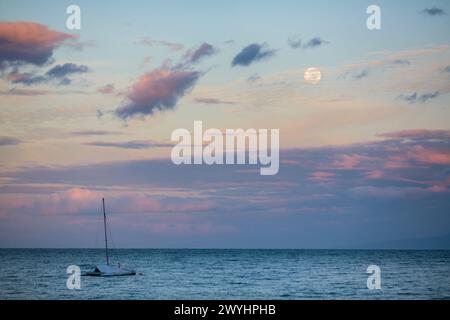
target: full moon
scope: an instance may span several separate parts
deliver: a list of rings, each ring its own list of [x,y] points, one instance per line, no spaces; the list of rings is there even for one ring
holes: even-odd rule
[[[312,67],[307,69],[306,69],[304,73],[304,80],[307,82],[311,84],[316,84],[320,82],[322,76],[320,70],[316,68]]]

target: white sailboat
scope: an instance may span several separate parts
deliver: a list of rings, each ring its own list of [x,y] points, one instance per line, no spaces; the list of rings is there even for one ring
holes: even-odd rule
[[[105,247],[106,259],[106,264],[101,264],[96,266],[94,270],[86,273],[87,276],[125,276],[136,275],[135,270],[125,268],[119,265],[121,264],[115,265],[111,265],[109,262],[108,246],[106,218],[105,201],[103,197],[102,200],[103,209],[104,227]]]

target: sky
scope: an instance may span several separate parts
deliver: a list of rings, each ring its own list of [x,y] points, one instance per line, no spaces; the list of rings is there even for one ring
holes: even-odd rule
[[[430,238],[437,247],[450,247],[450,32],[450,6],[448,1],[267,1],[0,1],[0,247],[101,247],[101,197],[106,198],[109,227],[117,248],[371,248],[398,241],[415,245]],[[201,119],[204,128],[233,129],[280,129],[280,167],[277,175],[260,176],[258,165],[174,165],[171,160],[171,133],[180,127],[192,131],[194,122]],[[367,6],[374,4],[381,9],[381,30],[367,29]],[[81,9],[81,29],[68,29],[66,8],[75,3]],[[307,68],[318,68],[322,77],[316,84],[304,79]]]

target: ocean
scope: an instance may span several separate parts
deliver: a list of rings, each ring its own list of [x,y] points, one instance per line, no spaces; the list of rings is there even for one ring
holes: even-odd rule
[[[378,250],[292,250],[176,249],[115,249],[110,251],[111,260],[133,268],[139,273],[135,276],[119,277],[81,277],[81,290],[69,290],[66,285],[67,278],[66,269],[69,265],[78,265],[82,272],[90,271],[96,263],[104,263],[104,250],[98,249],[0,249],[0,299],[205,299],[450,299],[450,251]],[[381,289],[368,290],[367,285],[367,268],[370,264],[380,267]]]

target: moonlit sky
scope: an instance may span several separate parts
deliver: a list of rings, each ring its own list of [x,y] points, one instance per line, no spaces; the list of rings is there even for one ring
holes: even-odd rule
[[[117,247],[169,247],[306,248],[365,247],[405,239],[437,239],[450,233],[450,6],[447,1],[375,1],[381,8],[381,30],[371,31],[366,28],[366,9],[372,1],[75,1],[81,7],[81,30],[66,29],[66,9],[73,1],[0,1],[0,247],[96,247],[102,196],[106,198],[112,231]],[[193,120],[202,120],[204,128],[280,128],[280,174],[263,178],[255,166],[174,166],[170,160],[170,134],[177,128],[193,129]],[[312,66],[321,70],[322,80],[314,86],[304,80],[304,70]]]

